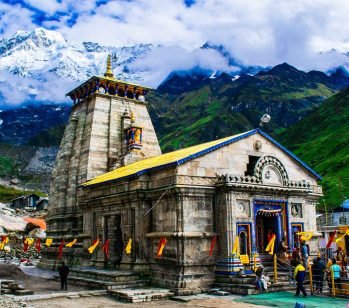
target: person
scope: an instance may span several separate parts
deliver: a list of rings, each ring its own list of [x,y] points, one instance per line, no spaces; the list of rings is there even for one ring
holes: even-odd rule
[[[294,268],[296,265],[298,260],[299,262],[300,258],[300,250],[297,246],[296,248],[294,248],[292,252],[292,257],[291,264]]]
[[[68,275],[70,270],[68,266],[66,266],[64,260],[61,265],[58,269],[59,274],[61,283],[61,290],[65,289],[66,291],[67,289],[67,281]]]
[[[262,292],[267,290],[269,278],[265,275],[264,274],[264,268],[262,265],[258,267],[256,271],[256,285],[259,290],[260,291]]]
[[[304,268],[306,269],[308,266],[308,260],[309,254],[308,249],[304,241],[301,244],[301,254]]]
[[[286,260],[287,255],[287,251],[288,247],[286,243],[286,237],[282,237],[282,239],[280,243],[280,257],[282,261]]]
[[[297,261],[297,265],[294,272],[294,279],[295,279],[297,283],[297,287],[295,296],[299,296],[300,292],[301,290],[302,292],[304,297],[308,296],[304,288],[303,283],[305,279],[306,272],[304,267],[298,259]]]
[[[315,259],[312,268],[313,278],[314,282],[315,292],[318,294],[322,294],[323,284],[324,276],[324,272],[326,268],[326,266],[324,262],[322,261],[320,257],[317,257],[316,261]]]
[[[341,267],[337,264],[336,265],[337,261],[336,258],[333,258],[332,260],[332,264],[330,268],[330,274],[332,275],[333,272],[334,281],[335,285],[335,289],[342,289],[341,285],[340,280]]]

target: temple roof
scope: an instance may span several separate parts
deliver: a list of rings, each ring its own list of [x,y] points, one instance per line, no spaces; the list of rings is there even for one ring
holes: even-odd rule
[[[205,143],[179,150],[153,157],[146,159],[124,166],[118,168],[112,171],[108,172],[82,184],[84,187],[98,184],[119,181],[128,178],[141,175],[153,171],[163,169],[170,167],[177,166],[195,158],[206,154],[224,146],[228,145],[255,134],[258,133],[260,134],[269,140],[275,145],[288,154],[299,163],[307,170],[315,176],[319,180],[323,179],[319,175],[291,152],[289,151],[268,135],[259,129],[255,129],[250,131],[213,141]]]

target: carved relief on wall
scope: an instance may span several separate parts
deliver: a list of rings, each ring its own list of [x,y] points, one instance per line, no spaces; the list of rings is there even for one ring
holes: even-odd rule
[[[250,215],[250,204],[249,200],[239,199],[237,199],[236,202],[236,211],[237,215],[241,217],[242,216],[249,217]]]
[[[302,218],[303,217],[302,208],[302,204],[300,203],[291,203],[291,215],[294,217]]]
[[[256,151],[260,151],[262,148],[262,142],[260,140],[256,140],[253,144],[253,146]]]
[[[257,162],[254,171],[255,176],[263,183],[266,184],[283,185],[287,186],[289,182],[288,175],[286,170],[282,163],[275,157],[271,156],[262,156]]]

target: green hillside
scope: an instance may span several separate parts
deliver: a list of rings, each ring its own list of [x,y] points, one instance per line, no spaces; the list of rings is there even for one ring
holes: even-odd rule
[[[323,177],[322,183],[325,195],[325,197],[322,201],[322,205],[331,208],[339,206],[343,200],[349,198],[349,88],[329,98],[323,105],[314,110],[312,114],[286,130],[278,134],[277,139],[279,141],[306,162]]]
[[[309,114],[312,110],[337,91],[336,87],[328,76],[320,72],[312,73],[305,73],[287,64],[281,64],[266,72],[261,72],[254,76],[242,75],[235,79],[228,75],[224,74],[213,79],[197,79],[179,76],[173,76],[160,86],[157,93],[150,94],[149,99],[151,117],[158,135],[161,146],[164,152],[228,136],[258,127],[261,116],[265,113],[272,115],[272,121],[269,126],[270,131],[276,131],[294,124]]]

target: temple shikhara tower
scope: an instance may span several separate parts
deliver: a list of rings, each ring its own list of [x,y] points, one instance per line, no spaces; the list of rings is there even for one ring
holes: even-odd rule
[[[149,88],[114,79],[109,59],[104,77],[93,77],[67,94],[74,102],[69,122],[66,128],[58,155],[51,185],[48,224],[48,236],[53,238],[56,244],[47,250],[41,262],[42,267],[52,267],[57,261],[57,248],[60,243],[78,239],[73,248],[64,248],[63,255],[70,266],[80,268],[89,267],[114,270],[118,268],[147,274],[152,284],[176,290],[206,288],[219,277],[235,275],[238,267],[251,268],[251,263],[257,253],[259,262],[263,262],[263,255],[273,233],[276,248],[284,236],[290,249],[300,244],[297,232],[310,231],[316,234],[316,205],[323,192],[317,182],[321,177],[289,151],[261,130],[256,129],[236,135],[168,153],[162,154],[147,108],[146,97]],[[87,250],[95,240],[110,244],[108,257],[100,248],[91,253]],[[161,255],[157,256],[161,243],[165,243]],[[131,249],[126,254],[125,247],[131,242]],[[316,247],[310,242],[310,248],[314,251]]]

